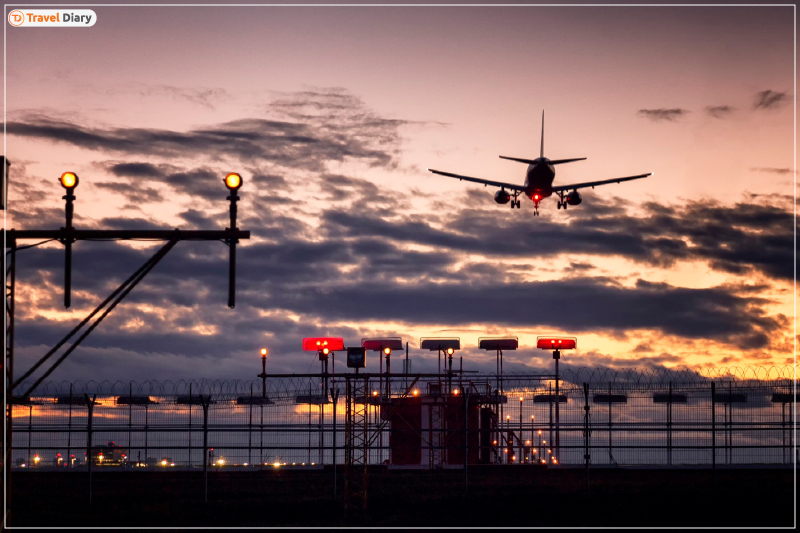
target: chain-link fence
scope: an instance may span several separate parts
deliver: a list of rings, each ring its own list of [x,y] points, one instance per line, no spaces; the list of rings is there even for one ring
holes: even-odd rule
[[[362,421],[368,430],[367,463],[428,467],[454,467],[463,463],[518,464],[543,463],[569,465],[591,465],[662,465],[793,464],[796,414],[794,368],[766,369],[751,368],[709,372],[584,369],[565,369],[556,395],[554,375],[543,374],[487,375],[469,372],[438,376],[403,375],[360,377],[370,395],[356,400],[366,405]],[[88,453],[96,467],[113,468],[198,467],[208,464],[218,468],[249,467],[269,465],[313,467],[343,463],[349,439],[344,395],[346,379],[356,379],[352,373],[346,377],[318,375],[273,377],[260,381],[101,382],[45,383],[30,397],[12,399],[13,431],[12,466],[18,468],[86,468]]]

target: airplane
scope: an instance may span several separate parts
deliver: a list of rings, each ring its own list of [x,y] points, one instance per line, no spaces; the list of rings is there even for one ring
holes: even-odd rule
[[[428,171],[440,175],[483,184],[489,186],[501,187],[494,195],[495,202],[499,204],[505,204],[511,201],[511,208],[520,208],[519,195],[528,196],[534,203],[534,216],[539,216],[539,203],[543,199],[551,196],[555,193],[560,198],[556,207],[567,209],[568,205],[576,206],[583,202],[578,189],[645,178],[653,175],[653,173],[567,185],[553,185],[555,174],[554,165],[569,163],[587,159],[579,158],[552,160],[544,157],[544,112],[543,110],[540,156],[534,160],[513,157],[499,156],[500,158],[518,162],[528,164],[524,186],[482,179],[430,169]]]

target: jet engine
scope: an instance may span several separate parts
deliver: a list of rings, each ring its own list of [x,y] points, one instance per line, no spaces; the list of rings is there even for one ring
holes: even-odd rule
[[[510,200],[510,194],[504,190],[500,190],[495,193],[494,197],[494,201],[499,204],[507,204]]]
[[[579,205],[582,201],[581,196],[577,190],[574,190],[567,195],[565,199],[566,203],[574,206]]]

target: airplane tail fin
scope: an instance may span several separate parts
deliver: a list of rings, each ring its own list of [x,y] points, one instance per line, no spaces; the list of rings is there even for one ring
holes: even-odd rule
[[[541,138],[540,153],[540,157],[544,157],[544,152],[543,154],[544,146],[544,111],[543,109],[542,116],[542,125]]]

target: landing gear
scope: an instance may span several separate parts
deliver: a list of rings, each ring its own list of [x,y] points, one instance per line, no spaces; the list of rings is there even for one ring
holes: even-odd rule
[[[513,200],[509,203],[512,209],[516,207],[518,210],[520,207],[520,201],[516,198],[518,198],[519,192],[515,192]]]
[[[539,202],[538,200],[534,200],[534,216],[539,216],[539,210],[538,212],[539,206]]]

